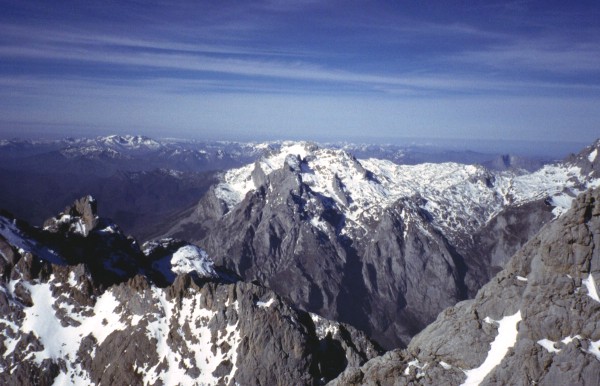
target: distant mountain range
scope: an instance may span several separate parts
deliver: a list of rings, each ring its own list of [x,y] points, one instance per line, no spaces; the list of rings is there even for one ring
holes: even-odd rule
[[[88,139],[0,142],[0,206],[15,213],[28,213],[27,221],[52,211],[34,227],[5,211],[0,212],[0,372],[0,384],[326,384],[553,384],[593,384],[600,374],[598,289],[600,228],[600,140],[561,161],[549,163],[495,154],[478,163],[456,162],[481,156],[471,152],[430,155],[443,162],[410,163],[411,150],[391,146],[331,145],[288,141],[254,144],[156,140],[139,136],[111,136]],[[141,242],[128,235],[132,229]]]
[[[207,142],[172,139],[154,139],[142,136],[126,135],[112,135],[93,138],[68,138],[56,140],[0,140],[0,180],[9,182],[0,189],[0,202],[18,216],[32,223],[39,223],[52,214],[52,208],[63,207],[82,195],[93,194],[101,203],[108,203],[105,214],[119,222],[125,231],[145,240],[160,233],[160,228],[164,218],[172,217],[194,204],[214,181],[214,173],[243,165],[254,161],[267,152],[279,150],[284,142],[252,143],[230,142]],[[432,162],[453,161],[467,163],[477,162],[499,169],[515,168],[536,169],[544,163],[542,159],[468,152],[446,151],[425,147],[388,145],[330,144],[334,148],[341,148],[362,158],[387,159],[397,163],[412,164],[419,162]]]
[[[91,165],[88,161],[93,160],[98,165],[92,170],[103,171],[106,176],[117,170],[144,171],[155,169],[171,169],[183,172],[201,172],[213,170],[223,170],[255,160],[266,152],[276,150],[285,145],[286,141],[278,141],[257,143],[235,142],[229,141],[213,142],[177,139],[157,139],[136,135],[112,135],[95,138],[69,138],[54,140],[42,140],[0,139],[0,158],[15,168],[26,170],[34,167],[41,171],[45,170],[56,171],[53,167],[59,167],[71,171],[81,170],[75,161],[81,162],[87,160],[82,167]],[[383,145],[343,143],[328,143],[321,146],[328,148],[345,150],[359,158],[371,158],[386,159],[399,164],[409,164],[449,162],[472,164],[481,164],[493,169],[519,168],[531,170],[538,168],[550,160],[534,156],[530,157],[469,151],[447,150],[440,146],[395,145],[391,144]]]

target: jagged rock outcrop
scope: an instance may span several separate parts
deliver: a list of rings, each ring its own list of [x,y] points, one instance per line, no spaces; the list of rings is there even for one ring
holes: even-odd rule
[[[90,196],[86,196],[75,201],[74,204],[68,207],[56,217],[47,220],[44,224],[44,229],[54,233],[58,232],[79,234],[83,236],[87,236],[89,232],[95,228],[98,222],[97,209],[97,203],[94,198]]]
[[[573,161],[547,166],[532,174],[524,171],[494,172],[479,166],[454,164],[398,165],[380,160],[359,160],[344,151],[321,148],[309,143],[291,143],[242,168],[229,171],[221,177],[221,182],[207,193],[192,212],[166,234],[191,240],[203,246],[218,263],[234,271],[246,280],[259,280],[300,307],[330,318],[347,322],[365,331],[388,348],[406,345],[411,337],[432,321],[441,310],[461,300],[471,298],[542,225],[563,212],[577,193],[596,183],[592,174],[581,173],[589,164],[597,168],[591,160],[597,147],[587,148]]]
[[[345,221],[344,215],[337,211],[332,200],[318,195],[303,181],[300,166],[292,167],[286,159],[286,167],[269,174],[269,185],[264,185],[248,196],[227,215],[221,218],[211,218],[200,232],[208,237],[194,240],[216,256],[215,262],[231,269],[247,280],[258,280],[301,307],[331,319],[344,321],[366,331],[377,340],[394,346],[407,341],[424,325],[433,320],[433,310],[439,310],[467,297],[464,281],[465,269],[461,258],[451,249],[443,235],[429,224],[423,213],[410,202],[401,202],[383,211],[378,219],[369,223],[368,240],[353,239],[340,233]],[[347,202],[338,178],[334,189],[338,193],[337,201]],[[416,220],[414,224],[405,224],[402,219],[408,212]],[[211,203],[216,201],[209,194],[205,200]]]
[[[104,226],[109,221],[88,210],[70,211],[69,225],[54,227],[52,220],[46,223],[46,231],[30,227],[12,218],[0,215],[0,330],[0,384],[22,385],[43,384],[129,384],[133,385],[210,384],[307,384],[321,384],[335,377],[348,366],[358,366],[379,354],[379,349],[362,333],[349,326],[327,320],[296,309],[266,287],[240,281],[231,273],[216,266],[202,249],[180,240],[161,240],[144,244],[144,252],[132,241],[121,251],[120,232],[114,223],[109,233]],[[113,271],[122,266],[120,259],[137,263],[136,269],[119,271],[112,282],[98,277],[106,273],[98,267]],[[96,224],[83,235],[70,224],[86,221],[78,217],[90,212]],[[95,251],[88,259],[84,257],[86,250]],[[89,204],[94,200],[84,199],[77,202]],[[94,246],[87,249],[86,242]]]
[[[479,291],[475,299],[462,302],[442,312],[435,321],[412,340],[406,350],[395,350],[368,362],[360,368],[349,368],[330,385],[426,385],[491,384],[588,385],[598,384],[600,377],[600,300],[598,296],[600,277],[600,188],[580,194],[566,214],[548,224],[513,257],[504,269]]]

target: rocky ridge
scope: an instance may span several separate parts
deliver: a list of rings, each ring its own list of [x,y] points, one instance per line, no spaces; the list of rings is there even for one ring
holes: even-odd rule
[[[349,365],[358,366],[379,353],[379,349],[363,334],[349,326],[327,320],[296,309],[265,287],[240,281],[234,274],[215,265],[202,249],[183,241],[167,239],[145,244],[142,249],[109,220],[98,216],[96,201],[90,197],[84,197],[44,224],[44,230],[29,226],[4,213],[0,217],[0,327],[4,333],[0,338],[0,384],[46,385],[55,384],[185,384],[321,384],[335,377]]]
[[[485,385],[508,384],[517,385],[596,384],[600,378],[600,301],[597,284],[600,278],[600,188],[579,195],[567,213],[548,224],[513,257],[504,269],[479,291],[475,299],[462,302],[443,311],[433,323],[412,339],[406,350],[394,350],[368,362],[360,368],[348,369],[330,385],[460,385]]]
[[[593,155],[600,145],[599,141],[570,160],[546,166],[536,172],[512,171],[493,172],[481,166],[452,163],[412,165],[397,165],[389,161],[374,159],[359,160],[343,150],[322,148],[314,144],[289,142],[253,163],[224,173],[217,184],[200,201],[196,208],[167,233],[201,244],[218,263],[234,271],[246,280],[259,280],[302,308],[329,318],[350,323],[366,332],[389,348],[405,344],[444,308],[474,295],[543,224],[564,212],[577,194],[600,183],[593,173],[583,171],[600,169],[600,163]]]

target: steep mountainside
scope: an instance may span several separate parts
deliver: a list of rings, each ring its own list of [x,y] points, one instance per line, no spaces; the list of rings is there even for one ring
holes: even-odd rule
[[[578,193],[600,183],[597,174],[600,162],[595,155],[600,145],[599,141],[571,160],[545,167],[533,173],[508,171],[494,172],[479,166],[453,163],[410,165],[398,165],[386,160],[371,159],[359,160],[343,150],[325,149],[309,143],[284,143],[281,149],[269,153],[253,164],[223,173],[219,183],[204,196],[193,212],[179,222],[168,234],[192,240],[203,246],[217,262],[233,270],[247,280],[257,279],[303,308],[330,318],[350,323],[366,331],[389,348],[405,343],[444,308],[473,295],[544,222],[564,212]],[[501,229],[501,237],[494,236]]]
[[[505,268],[488,284],[481,289],[474,300],[462,302],[442,312],[434,323],[429,326],[413,339],[406,350],[395,350],[368,362],[360,368],[349,369],[330,385],[532,385],[597,385],[600,378],[600,303],[598,283],[600,279],[600,189],[594,189],[579,196],[566,214],[548,224],[511,259]]]
[[[0,140],[0,180],[4,181],[0,194],[1,207],[9,210],[20,218],[32,223],[39,223],[53,214],[53,208],[64,206],[83,195],[92,194],[107,206],[103,213],[116,220],[126,231],[144,240],[158,233],[166,219],[195,204],[213,182],[213,172],[242,165],[255,159],[267,148],[268,144],[214,143],[174,140],[156,140],[141,136],[114,136],[43,141]]]
[[[154,139],[137,135],[111,135],[92,138],[70,138],[54,140],[0,140],[0,180],[4,182],[0,195],[0,205],[28,222],[37,224],[53,214],[53,208],[65,206],[82,195],[91,194],[105,204],[110,203],[103,212],[118,222],[125,231],[143,240],[151,238],[165,230],[172,218],[179,217],[183,211],[196,203],[214,181],[214,172],[242,166],[257,159],[266,152],[276,151],[285,145],[281,142],[253,143],[231,142],[211,142],[176,139]],[[440,146],[335,144],[360,157],[386,159],[401,163],[453,161],[467,163],[475,162],[493,164],[498,155],[469,152],[446,151]],[[540,160],[523,160],[519,157],[505,156],[499,164],[502,169],[540,165]]]
[[[380,352],[364,335],[353,328],[293,308],[272,291],[260,286],[239,281],[234,274],[215,265],[203,250],[188,243],[171,239],[147,243],[141,249],[133,239],[125,237],[116,224],[97,216],[95,199],[84,197],[44,224],[44,229],[31,227],[5,214],[0,217],[0,330],[0,384],[13,385],[88,384],[262,384],[321,384],[335,377],[348,365],[359,366]]]

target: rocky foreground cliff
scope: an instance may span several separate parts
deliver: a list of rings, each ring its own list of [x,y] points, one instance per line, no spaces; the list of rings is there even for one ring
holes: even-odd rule
[[[349,365],[358,366],[379,353],[378,349],[361,333],[350,327],[295,309],[270,290],[258,285],[239,281],[235,275],[214,265],[204,251],[193,245],[178,240],[160,240],[140,247],[133,239],[124,236],[116,224],[97,216],[96,203],[91,197],[84,197],[57,216],[47,221],[42,229],[31,227],[4,213],[0,218],[0,361],[0,385],[98,384],[161,385],[219,384],[224,385],[323,384],[337,375]]]
[[[504,269],[479,291],[475,299],[462,302],[443,311],[434,323],[413,338],[406,350],[394,350],[370,361],[361,367],[349,368],[330,385],[587,385],[597,385],[600,379],[600,301],[597,284],[600,280],[600,188],[579,196],[566,214],[547,225],[512,258]]]

